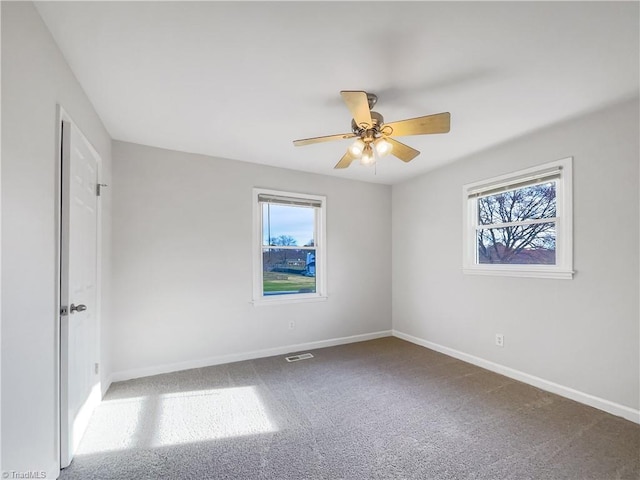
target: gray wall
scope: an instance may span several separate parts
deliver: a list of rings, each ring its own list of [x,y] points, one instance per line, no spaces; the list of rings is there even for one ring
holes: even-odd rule
[[[543,130],[393,187],[393,325],[395,330],[635,409],[639,408],[639,135],[638,98],[631,101]],[[574,156],[574,268],[577,272],[573,280],[537,279],[463,275],[462,270],[462,185],[568,156]],[[504,333],[505,347],[494,346],[495,333]]]
[[[57,372],[58,368],[57,337],[57,247],[58,151],[56,103],[61,104],[101,155],[103,163],[103,182],[110,183],[111,140],[32,4],[20,2],[2,2],[2,93],[2,335],[2,402],[2,468],[6,471],[45,471],[55,479],[58,463],[56,421],[58,410]],[[103,198],[103,273],[102,284],[107,295],[109,290],[110,211],[109,198]],[[101,305],[109,305],[109,298],[104,296]],[[102,319],[107,324],[107,314],[103,311]]]
[[[117,311],[113,326],[113,369],[117,379],[136,376],[160,365],[159,371],[194,365],[208,358],[245,353],[297,344],[391,330],[391,187],[358,182],[114,141],[113,268],[114,301]],[[328,300],[324,302],[261,306],[252,306],[252,187],[260,187],[327,196]],[[297,322],[294,329],[287,328],[290,320]]]

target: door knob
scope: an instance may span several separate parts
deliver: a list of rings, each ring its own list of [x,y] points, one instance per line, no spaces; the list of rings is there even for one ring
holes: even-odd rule
[[[76,306],[75,304],[71,304],[70,309],[70,313],[81,312],[85,311],[87,309],[86,305],[82,304],[80,304]]]

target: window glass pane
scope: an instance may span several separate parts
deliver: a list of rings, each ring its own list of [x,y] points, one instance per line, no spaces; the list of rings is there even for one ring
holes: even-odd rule
[[[315,259],[316,253],[315,249],[290,249],[264,248],[263,253],[263,291],[265,296],[283,294],[316,293],[316,268]]]
[[[556,228],[555,221],[535,224],[523,225],[499,228],[483,229],[478,230],[477,239],[477,263],[482,264],[529,264],[556,265]]]
[[[485,225],[521,221],[525,220],[556,217],[556,180],[484,197],[478,198],[478,224]]]
[[[315,245],[315,209],[311,207],[306,207],[266,203],[262,203],[262,218],[263,222],[262,229],[262,246],[269,246],[280,245],[287,246],[311,246]]]

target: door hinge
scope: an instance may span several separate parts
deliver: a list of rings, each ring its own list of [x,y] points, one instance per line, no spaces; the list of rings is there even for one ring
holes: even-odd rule
[[[109,187],[107,186],[109,185],[105,184],[98,183],[96,187],[96,194],[97,196],[101,196],[101,192],[103,187]]]
[[[60,310],[60,315],[63,316],[67,316],[69,312],[68,311],[68,307],[66,306],[62,306]]]

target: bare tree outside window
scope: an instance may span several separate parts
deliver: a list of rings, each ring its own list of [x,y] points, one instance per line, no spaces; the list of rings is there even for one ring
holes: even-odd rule
[[[297,246],[297,240],[293,237],[289,235],[281,235],[279,236],[270,238],[270,246]],[[283,261],[286,265],[288,258],[288,249],[281,250],[283,257]],[[277,252],[280,250],[276,250]]]
[[[487,264],[556,264],[556,181],[551,181],[478,198],[477,203],[478,209],[477,244],[478,263]]]
[[[272,237],[270,240],[270,245],[273,246],[295,246],[297,245],[297,241],[294,237],[287,235],[281,235],[277,237]]]

